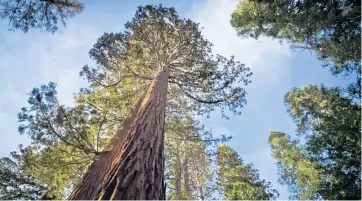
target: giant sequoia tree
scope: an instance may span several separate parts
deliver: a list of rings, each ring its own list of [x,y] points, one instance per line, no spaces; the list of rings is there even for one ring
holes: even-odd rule
[[[232,15],[231,25],[235,28],[240,36],[248,36],[256,38],[264,36],[281,39],[293,44],[293,47],[302,50],[310,49],[316,51],[319,57],[325,65],[330,67],[332,72],[335,74],[343,72],[348,73],[352,71],[360,71],[358,67],[362,64],[360,55],[361,49],[361,1],[357,0],[348,0],[344,1],[340,0],[303,0],[291,1],[283,0],[279,1],[271,0],[245,0],[240,3]]]
[[[222,115],[226,117],[226,109],[238,115],[245,101],[245,90],[237,84],[249,84],[250,71],[232,57],[228,59],[219,55],[214,56],[211,52],[211,44],[201,36],[199,25],[187,19],[180,19],[173,8],[165,8],[160,6],[139,7],[134,18],[125,25],[126,31],[119,33],[104,34],[98,41],[90,52],[91,57],[97,61],[97,68],[84,67],[82,74],[91,82],[93,88],[101,87],[117,89],[122,89],[122,80],[140,80],[139,82],[149,81],[146,91],[142,94],[133,110],[103,152],[99,154],[77,187],[69,198],[74,199],[165,199],[165,190],[163,184],[164,160],[163,151],[165,113],[168,97],[174,93],[187,97],[187,108],[196,111],[200,114],[209,113],[217,107],[221,108]]]

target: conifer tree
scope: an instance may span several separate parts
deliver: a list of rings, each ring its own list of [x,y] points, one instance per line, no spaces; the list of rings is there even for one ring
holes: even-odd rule
[[[271,183],[263,179],[260,179],[259,174],[257,169],[254,169],[252,164],[245,164],[242,158],[238,154],[238,153],[229,146],[222,143],[217,149],[217,157],[216,161],[218,169],[217,184],[224,199],[231,200],[265,200],[276,199],[279,195],[277,191],[273,189]]]
[[[245,102],[245,90],[238,83],[247,85],[251,74],[247,68],[232,58],[228,59],[219,55],[214,56],[211,52],[211,44],[203,38],[197,24],[187,19],[180,19],[173,8],[165,8],[161,6],[145,6],[138,9],[134,18],[125,25],[126,32],[106,34],[101,37],[90,52],[91,56],[97,61],[97,67],[92,69],[86,66],[82,73],[96,86],[119,88],[119,83],[124,79],[130,79],[151,80],[143,97],[139,99],[139,107],[135,107],[135,116],[128,119],[130,123],[122,126],[123,130],[119,130],[116,135],[125,137],[118,137],[117,148],[108,147],[106,152],[110,152],[112,163],[108,168],[104,163],[95,162],[70,197],[70,199],[165,199],[165,190],[163,184],[164,159],[163,152],[164,127],[167,98],[167,90],[172,88],[190,99],[187,107],[201,114],[209,113],[217,107],[221,109],[222,115],[226,117],[226,109],[235,114],[240,114],[240,109]],[[99,161],[110,157],[101,154]],[[95,171],[103,173],[94,175]]]
[[[329,67],[333,74],[343,73],[348,74],[352,72],[360,74],[361,56],[360,58],[361,46],[361,1],[357,0],[348,0],[344,1],[340,0],[301,0],[291,1],[281,0],[277,1],[271,0],[246,0],[239,3],[232,15],[231,24],[237,31],[241,37],[249,37],[258,38],[262,36],[270,37],[291,43],[293,49],[298,51],[309,50],[316,51],[320,60],[323,61],[323,65]]]
[[[269,142],[271,146],[274,157],[277,159],[281,182],[289,187],[292,194],[291,199],[315,199],[360,200],[361,198],[361,119],[361,112],[360,103],[355,100],[338,87],[328,88],[324,86],[309,85],[301,89],[294,89],[286,94],[285,99],[288,110],[293,119],[297,125],[297,140],[292,140],[287,134],[276,132],[272,132],[269,138]]]

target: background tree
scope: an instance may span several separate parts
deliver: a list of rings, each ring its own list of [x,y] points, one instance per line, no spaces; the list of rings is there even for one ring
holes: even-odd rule
[[[314,192],[304,199],[311,199],[319,196],[325,199],[360,199],[361,183],[361,148],[361,138],[360,134],[361,130],[361,110],[359,101],[354,101],[353,98],[347,96],[338,88],[327,88],[323,86],[319,87],[311,85],[300,89],[294,89],[287,93],[285,98],[288,110],[296,123],[298,127],[298,136],[303,137],[301,144],[291,141],[283,134],[271,134],[270,141],[274,155],[278,160],[281,171],[281,178],[289,186],[291,181],[297,182],[297,189],[291,191],[296,191],[297,196],[304,196],[303,194],[308,188],[312,188]],[[302,180],[299,175],[302,171],[307,171],[306,175],[310,177],[319,174],[321,178],[319,183],[310,184]],[[299,165],[294,160],[298,158],[304,159],[300,163],[305,165]],[[298,186],[298,183],[305,183],[305,187]],[[295,167],[287,170],[286,167]]]
[[[322,199],[322,196],[320,190],[322,184],[323,178],[321,171],[318,169],[317,164],[313,163],[306,155],[302,150],[300,146],[297,141],[292,141],[289,136],[283,133],[275,132],[271,132],[269,138],[269,142],[272,149],[273,156],[277,159],[277,165],[280,177],[279,182],[284,185],[287,185],[291,194],[289,197],[290,199],[307,200]]]
[[[294,89],[287,94],[285,99],[287,104],[288,110],[298,126],[298,136],[301,137],[300,142],[289,139],[284,133],[271,133],[270,140],[274,155],[278,161],[282,182],[290,187],[295,199],[360,199],[360,145],[360,101],[361,61],[360,56],[361,46],[361,19],[361,1],[288,1],[248,0],[240,3],[232,15],[231,23],[236,29],[239,35],[243,37],[248,36],[255,38],[265,36],[274,38],[291,43],[293,48],[301,50],[315,50],[325,66],[330,67],[333,74],[347,74],[352,73],[356,74],[357,82],[350,85],[345,89],[310,86],[300,89]]]
[[[45,193],[47,188],[44,186],[35,182],[33,177],[26,170],[22,159],[20,154],[16,152],[12,152],[10,157],[6,157],[0,158],[0,200],[11,200],[34,199],[39,199]],[[21,146],[19,151],[23,151]]]
[[[216,190],[214,179],[216,173],[213,160],[215,153],[214,145],[226,141],[232,137],[223,136],[220,138],[213,138],[211,131],[204,130],[203,126],[200,126],[199,122],[187,115],[171,113],[167,118],[167,125],[165,139],[165,164],[167,189],[168,189],[167,197],[172,200],[209,199],[213,198],[213,194]]]
[[[54,193],[54,198],[60,199],[69,194],[69,189],[76,184],[91,162],[93,157],[99,153],[99,150],[108,140],[101,137],[107,134],[106,130],[103,126],[107,118],[106,113],[100,113],[91,106],[82,101],[72,108],[60,105],[56,97],[57,93],[55,89],[56,85],[52,82],[47,85],[43,85],[39,88],[34,88],[29,95],[28,103],[31,106],[22,108],[18,116],[20,124],[19,129],[20,134],[27,134],[32,140],[31,144],[26,148],[27,152],[22,157],[28,172],[32,175],[36,182],[46,185],[50,193]],[[113,121],[109,118],[107,122]]]
[[[245,164],[236,151],[235,151],[230,147],[224,144],[217,147],[217,158],[216,160],[218,168],[218,175],[217,177],[218,183],[221,193],[224,197],[223,199],[232,200],[261,200],[276,199],[279,195],[276,190],[272,189],[271,183],[259,178],[258,170],[254,169],[252,164]]]
[[[83,4],[79,3],[78,0],[2,0],[0,3],[0,18],[9,21],[10,30],[16,30],[20,29],[24,32],[28,32],[31,28],[45,28],[45,30],[53,33],[58,30],[59,22],[65,26],[67,19],[83,11]]]
[[[360,73],[361,57],[360,58],[361,46],[361,1],[355,0],[349,0],[345,1],[317,0],[278,1],[270,0],[245,0],[238,4],[237,9],[232,13],[231,25],[236,28],[238,35],[243,37],[248,36],[255,38],[265,36],[283,40],[293,44],[293,47],[300,50],[313,50],[317,52],[319,57],[324,63],[325,66],[329,66],[334,74],[356,72]]]

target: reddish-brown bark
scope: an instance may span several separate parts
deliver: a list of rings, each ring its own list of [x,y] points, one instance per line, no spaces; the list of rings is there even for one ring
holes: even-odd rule
[[[164,138],[165,110],[167,98],[167,92],[169,72],[169,68],[164,68],[151,83],[146,93],[138,102],[130,117],[125,122],[106,148],[106,152],[100,155],[98,159],[92,164],[80,183],[75,189],[68,199],[73,200],[91,200],[95,199],[104,200],[114,200],[155,199],[160,200],[165,199],[164,178],[164,152],[163,154]]]

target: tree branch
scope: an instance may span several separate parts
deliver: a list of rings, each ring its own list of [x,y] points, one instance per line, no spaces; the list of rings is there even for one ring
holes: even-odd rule
[[[213,104],[229,101],[231,97],[232,98],[235,94],[234,92],[232,95],[231,95],[227,97],[221,99],[209,101],[203,100],[193,96],[187,92],[182,88],[180,84],[175,82],[175,84],[179,86],[180,90],[189,98],[198,102],[206,104]]]

